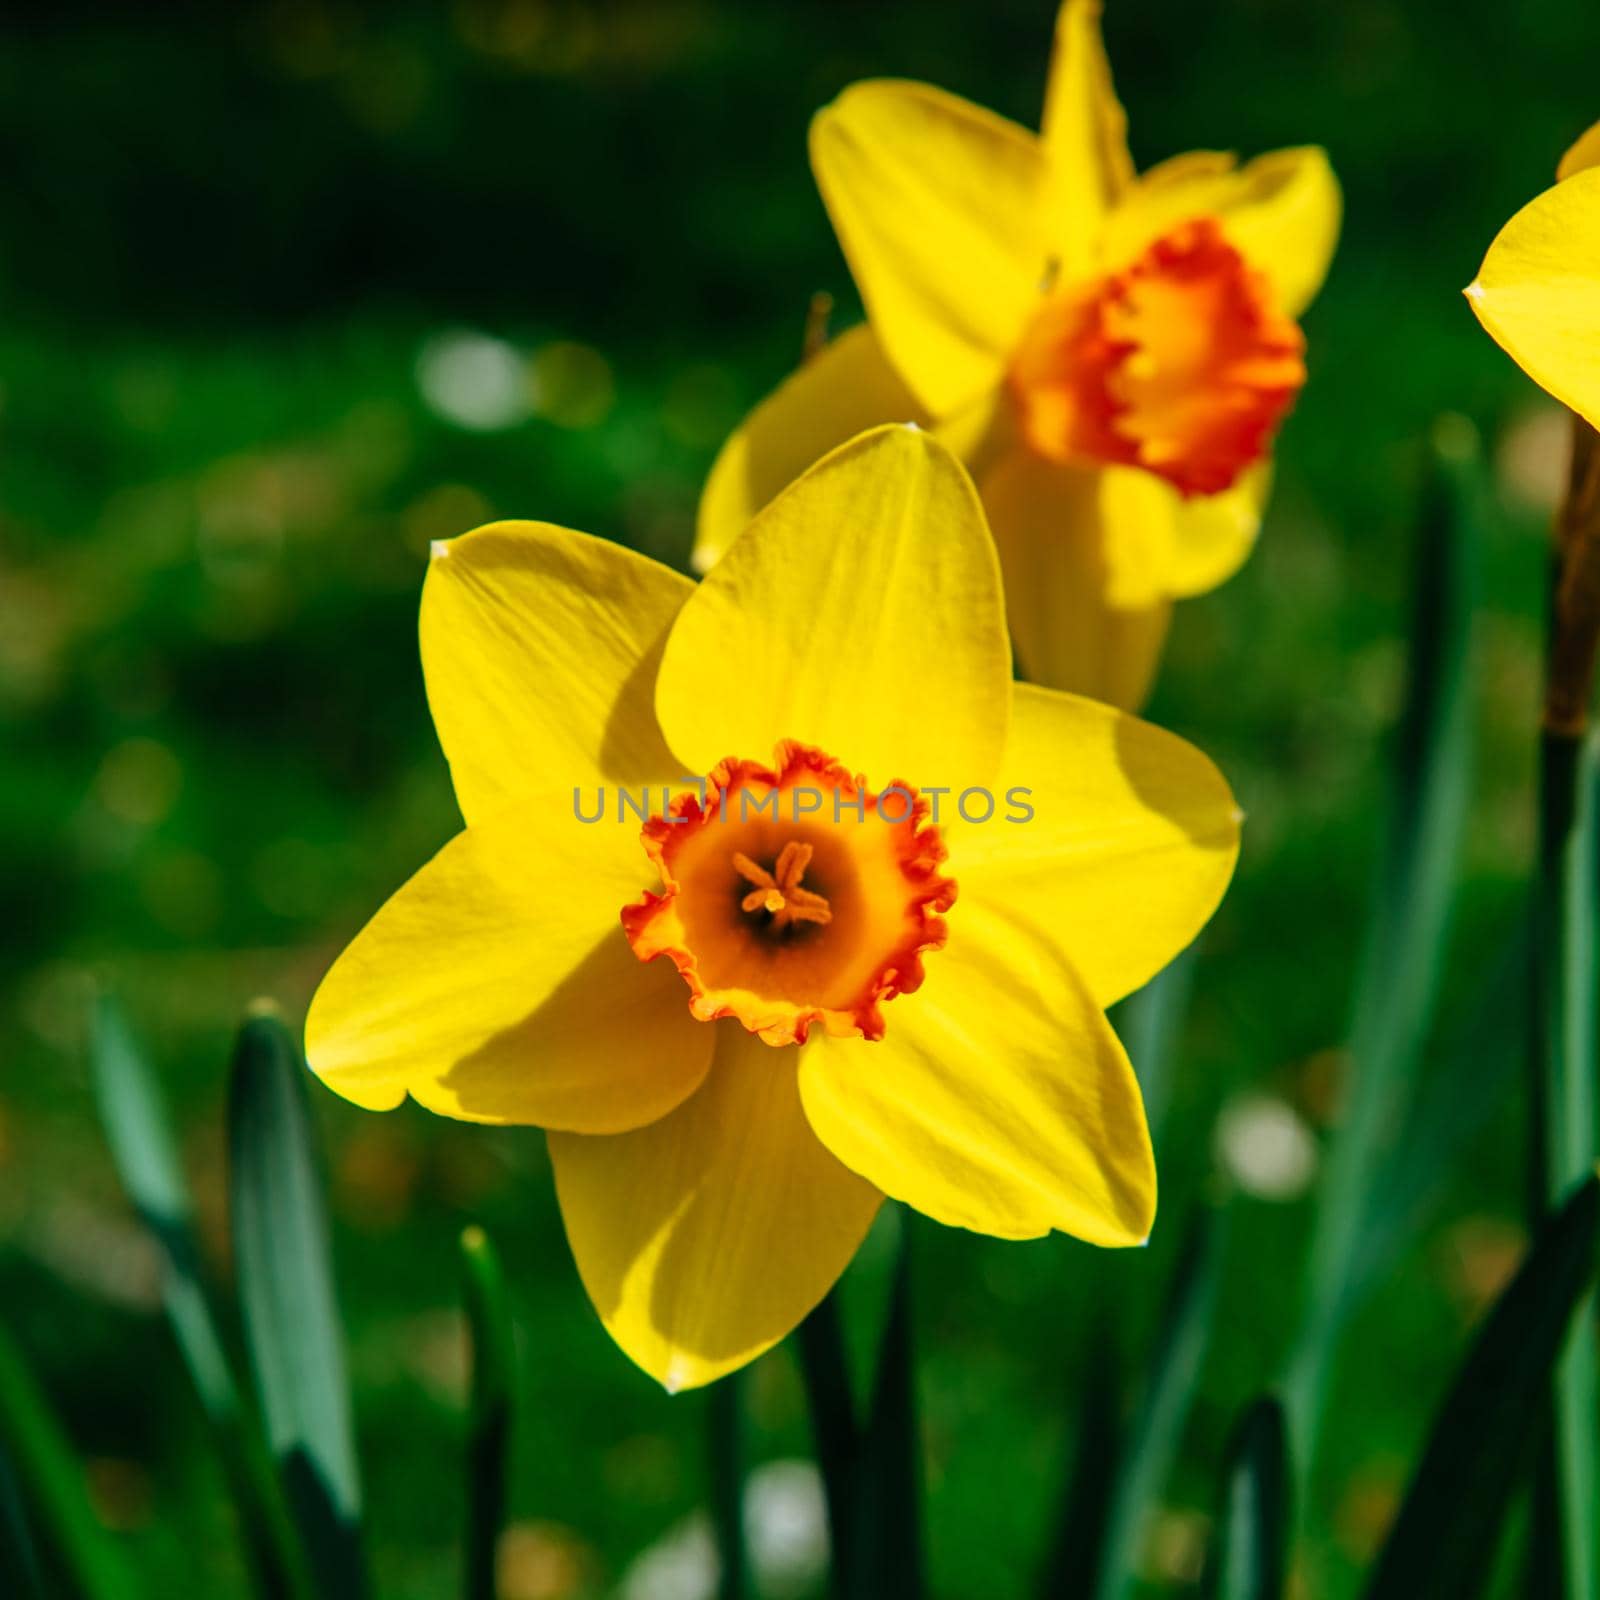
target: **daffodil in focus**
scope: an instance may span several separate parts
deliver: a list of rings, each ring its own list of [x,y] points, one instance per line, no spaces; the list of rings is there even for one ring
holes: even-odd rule
[[[1000,550],[1020,666],[1027,678],[1136,708],[1147,695],[1175,599],[1209,590],[1232,574],[1253,547],[1267,490],[1271,441],[1306,377],[1298,318],[1321,284],[1337,238],[1341,196],[1322,150],[1285,149],[1238,167],[1231,155],[1197,151],[1135,174],[1101,38],[1098,0],[1067,0],[1059,15],[1041,136],[931,86],[888,80],[857,83],[814,118],[810,156],[819,187],[867,311],[868,323],[840,337],[757,408],[723,448],[702,497],[695,557],[704,571],[764,504],[815,457],[870,423],[907,418],[937,430],[973,470]]]
[[[1600,124],[1594,125],[1567,151],[1558,168],[1556,185],[1535,198],[1508,222],[1490,246],[1478,276],[1465,292],[1482,325],[1535,382],[1594,427],[1600,427]]]
[[[1012,1239],[1061,1230],[1104,1246],[1137,1245],[1150,1233],[1157,1187],[1139,1089],[1103,1008],[1144,982],[1192,939],[1222,895],[1237,853],[1237,810],[1212,763],[1181,740],[1104,705],[1012,682],[999,571],[971,480],[945,447],[913,428],[869,432],[829,455],[774,501],[700,586],[622,547],[547,524],[497,523],[437,548],[422,591],[421,644],[429,700],[467,826],[379,911],[326,975],[307,1020],[308,1059],[327,1084],[361,1106],[390,1109],[408,1096],[450,1117],[546,1128],[560,1206],[583,1283],[608,1330],[638,1364],[672,1389],[703,1383],[750,1360],[791,1330],[841,1275],[886,1195],[946,1223]]]

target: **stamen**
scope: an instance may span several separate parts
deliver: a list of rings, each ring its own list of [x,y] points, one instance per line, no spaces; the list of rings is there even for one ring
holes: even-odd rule
[[[741,899],[741,909],[751,914],[763,911],[770,915],[772,929],[781,930],[791,922],[807,922],[823,925],[832,921],[832,911],[825,897],[801,886],[801,881],[813,855],[812,844],[791,840],[783,846],[770,873],[742,852],[735,851],[731,859],[737,872],[755,887]]]

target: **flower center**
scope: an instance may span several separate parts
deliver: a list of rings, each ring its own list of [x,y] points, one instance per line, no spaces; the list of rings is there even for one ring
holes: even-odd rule
[[[1132,265],[1093,284],[1058,292],[1043,303],[1026,332],[1011,369],[1010,385],[1025,441],[1046,459],[1139,466],[1165,479],[1186,496],[1222,492],[1262,455],[1305,380],[1303,337],[1296,323],[1275,308],[1269,283],[1227,242],[1214,219],[1202,218],[1182,225],[1152,243]]]
[[[741,901],[741,909],[747,913],[764,916],[772,930],[780,932],[794,922],[826,924],[832,920],[831,908],[823,896],[801,886],[801,881],[814,853],[814,845],[790,839],[782,848],[770,874],[741,851],[733,851],[732,863],[742,877],[755,886]]]
[[[685,794],[641,830],[644,849],[661,874],[662,890],[622,909],[622,927],[640,960],[669,957],[687,983],[691,1013],[703,1021],[731,1017],[772,1045],[803,1043],[814,1025],[836,1036],[883,1037],[882,1003],[921,985],[923,955],[945,944],[944,914],[955,901],[956,884],[938,872],[946,853],[927,801],[906,784],[892,784],[878,793],[821,750],[787,741],[778,746],[773,766],[729,757],[706,778],[704,794]]]

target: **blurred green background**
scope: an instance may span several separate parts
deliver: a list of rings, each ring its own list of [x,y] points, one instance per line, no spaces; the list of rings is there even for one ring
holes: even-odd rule
[[[296,1019],[340,944],[458,822],[424,705],[413,630],[427,543],[500,515],[561,521],[685,564],[698,483],[727,429],[794,361],[811,292],[852,293],[804,163],[807,116],[860,75],[924,77],[1036,125],[1053,13],[1049,0],[757,6],[702,0],[581,6],[522,2],[407,9],[304,4],[133,15],[71,5],[10,11],[0,31],[0,839],[0,1305],[82,1448],[99,1511],[130,1540],[153,1594],[246,1592],[221,1483],[156,1301],[155,1260],[121,1199],[90,1103],[83,1036],[93,981],[111,979],[164,1071],[220,1272],[226,1268],[221,1099],[230,1030],[252,996],[273,994]],[[1182,607],[1151,715],[1201,744],[1227,771],[1250,817],[1237,884],[1202,944],[1165,1153],[1163,1221],[1151,1250],[1107,1262],[1065,1238],[1015,1246],[918,1225],[918,1309],[935,1591],[950,1598],[1022,1596],[1056,1513],[1093,1317],[1114,1286],[1130,1365],[1147,1343],[1185,1211],[1199,1194],[1233,1194],[1223,1306],[1178,1476],[1144,1541],[1150,1592],[1181,1591],[1196,1573],[1218,1456],[1234,1410],[1275,1367],[1296,1324],[1311,1184],[1341,1095],[1341,1040],[1380,824],[1384,737],[1400,698],[1419,442],[1438,412],[1466,412],[1485,432],[1497,501],[1476,646],[1481,669],[1479,771],[1436,1068],[1513,921],[1530,854],[1543,534],[1563,469],[1564,424],[1478,330],[1459,294],[1500,222],[1548,181],[1563,146],[1597,116],[1594,20],[1580,0],[1110,1],[1107,36],[1140,165],[1186,149],[1326,144],[1347,190],[1347,228],[1327,291],[1307,318],[1312,381],[1284,436],[1278,492],[1257,557],[1224,591]],[[452,1594],[462,1493],[454,1466],[464,1374],[453,1240],[466,1219],[489,1226],[513,1273],[525,1378],[505,1600],[609,1594],[705,1500],[704,1396],[667,1399],[609,1344],[583,1296],[561,1235],[540,1136],[452,1126],[412,1108],[373,1117],[318,1092],[379,1584],[395,1600]],[[1342,1597],[1381,1535],[1450,1364],[1520,1248],[1522,1110],[1511,1072],[1504,1111],[1464,1154],[1452,1191],[1351,1330],[1313,1502],[1299,1594]],[[808,1453],[797,1369],[780,1350],[749,1381],[757,1460]],[[852,1333],[866,1341],[886,1253],[875,1237],[848,1281]],[[689,1598],[658,1565],[628,1593]]]

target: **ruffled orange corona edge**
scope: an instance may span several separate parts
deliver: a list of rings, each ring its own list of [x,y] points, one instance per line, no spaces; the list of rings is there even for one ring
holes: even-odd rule
[[[705,779],[704,794],[686,792],[640,830],[644,849],[658,869],[664,889],[622,909],[621,919],[632,948],[643,962],[669,957],[688,985],[692,1015],[707,1021],[731,1017],[774,1046],[803,1043],[815,1024],[835,1037],[883,1038],[883,1004],[922,985],[924,954],[943,948],[948,933],[943,915],[956,902],[957,884],[938,870],[948,856],[928,800],[909,784],[896,782],[875,793],[864,778],[816,747],[785,740],[776,746],[773,766],[733,757],[721,760]],[[812,898],[825,894],[829,920],[797,922],[774,934],[766,911],[746,908],[751,883],[744,864],[775,862],[790,843],[808,847],[807,886]],[[821,808],[794,815],[799,794],[821,797]]]

